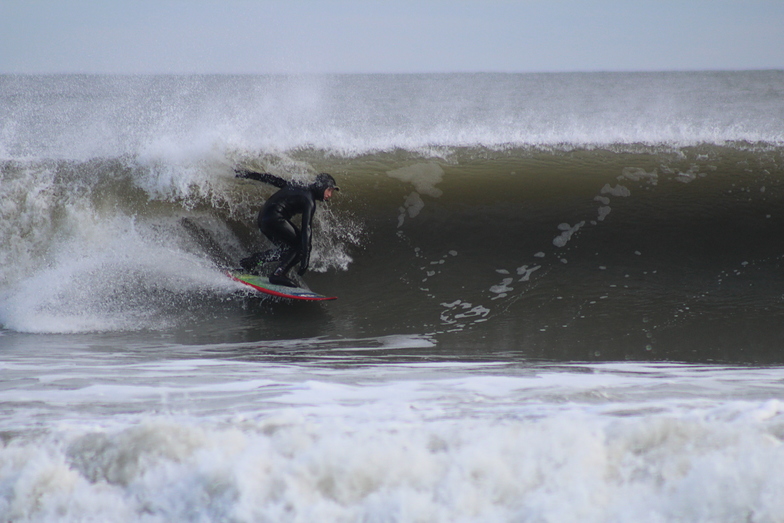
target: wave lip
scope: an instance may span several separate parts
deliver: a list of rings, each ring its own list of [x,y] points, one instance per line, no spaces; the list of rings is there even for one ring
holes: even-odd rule
[[[291,151],[312,147],[348,156],[398,149],[419,150],[434,147],[502,147],[574,145],[649,144],[695,145],[701,143],[756,142],[776,144],[784,143],[784,71],[753,71],[717,73],[697,72],[692,73],[492,74],[391,75],[202,77],[26,76],[0,76],[0,159],[50,158],[83,160],[94,157],[147,156],[210,156],[212,151]]]

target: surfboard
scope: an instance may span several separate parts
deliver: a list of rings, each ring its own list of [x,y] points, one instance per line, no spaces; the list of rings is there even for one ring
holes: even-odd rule
[[[237,272],[228,271],[227,274],[233,280],[248,286],[259,292],[278,297],[296,300],[317,301],[335,300],[338,297],[331,297],[319,294],[307,289],[299,287],[289,287],[270,283],[267,277]]]

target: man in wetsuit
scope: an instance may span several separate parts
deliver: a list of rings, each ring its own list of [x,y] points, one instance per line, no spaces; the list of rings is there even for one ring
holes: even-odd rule
[[[309,266],[311,247],[311,228],[317,200],[328,201],[335,191],[339,191],[335,179],[327,173],[322,173],[317,176],[314,183],[307,185],[299,185],[267,173],[260,173],[244,170],[235,170],[236,177],[250,179],[270,184],[280,189],[266,201],[258,216],[258,225],[262,233],[275,245],[276,249],[256,253],[240,261],[240,265],[249,272],[257,271],[262,263],[273,261],[281,262],[268,279],[271,283],[293,287],[298,286],[287,274],[299,262],[298,274],[303,275]],[[295,215],[301,215],[301,231],[290,221]]]

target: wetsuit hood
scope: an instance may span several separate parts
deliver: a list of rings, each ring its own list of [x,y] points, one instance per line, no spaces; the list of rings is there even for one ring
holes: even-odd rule
[[[317,175],[314,183],[310,187],[311,190],[314,196],[317,200],[323,200],[325,191],[330,188],[338,192],[340,189],[337,185],[336,180],[329,173],[321,173]]]

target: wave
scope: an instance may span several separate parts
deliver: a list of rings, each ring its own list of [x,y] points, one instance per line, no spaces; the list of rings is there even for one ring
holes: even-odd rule
[[[776,284],[782,263],[782,148],[769,144],[722,146],[546,149],[538,148],[456,148],[440,156],[405,150],[351,157],[338,156],[315,149],[240,157],[240,164],[292,176],[290,169],[334,172],[344,190],[317,214],[311,286],[341,298],[308,334],[350,338],[410,334],[443,337],[453,346],[497,346],[522,351],[532,357],[580,359],[630,358],[775,361],[782,291]],[[273,188],[233,178],[229,160],[182,169],[126,157],[106,160],[3,162],[2,271],[3,297],[0,319],[5,328],[27,332],[67,332],[177,329],[212,316],[229,317],[248,303],[219,269],[264,246],[253,217]],[[300,335],[299,309],[265,303],[251,306],[255,312],[269,317],[259,335],[274,340]]]
[[[61,364],[45,384],[28,385],[23,392],[3,390],[16,406],[1,448],[4,513],[9,520],[37,519],[122,521],[211,519],[344,521],[423,518],[429,521],[543,519],[602,521],[704,519],[723,522],[748,519],[751,512],[780,520],[784,511],[773,490],[781,479],[780,400],[762,398],[761,390],[775,396],[781,384],[777,370],[619,365],[615,368],[516,368],[510,376],[479,364],[438,364],[378,365],[359,375],[354,355],[344,374],[328,366],[300,367],[261,362],[182,359],[167,363],[102,364],[96,375],[87,376]],[[41,431],[43,412],[56,419]]]
[[[781,72],[637,75],[450,75],[293,78],[231,77],[2,77],[4,123],[0,140],[0,324],[19,332],[153,331],[198,332],[199,340],[227,336],[279,339],[327,337],[335,340],[402,335],[422,336],[468,350],[509,349],[534,358],[778,361],[782,219]],[[333,172],[343,189],[336,200],[318,210],[310,286],[341,298],[325,310],[248,299],[220,270],[263,246],[254,216],[272,188],[232,177],[235,165],[304,179],[322,171]],[[32,116],[48,103],[43,122]]]

